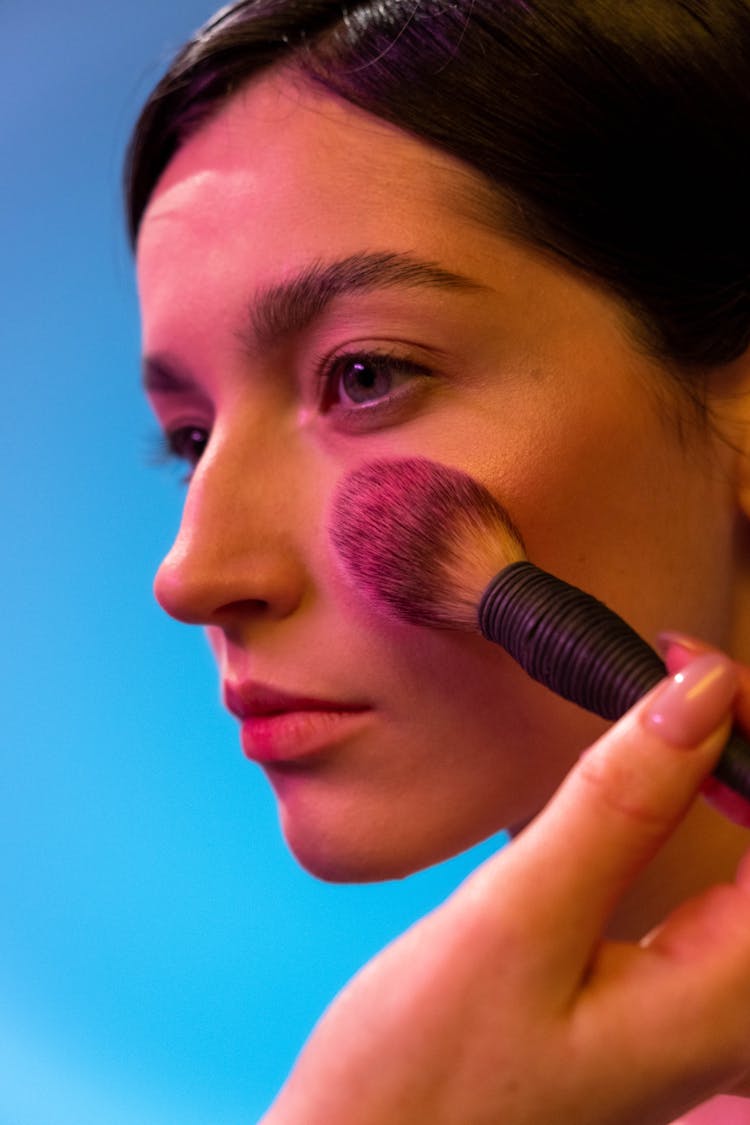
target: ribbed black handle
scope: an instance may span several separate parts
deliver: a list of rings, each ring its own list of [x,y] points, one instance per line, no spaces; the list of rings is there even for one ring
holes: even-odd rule
[[[563,697],[609,720],[617,720],[666,674],[666,666],[648,644],[625,621],[597,599],[523,560],[504,568],[487,587],[479,606],[479,624],[484,637],[502,646],[533,677]],[[750,799],[750,745],[734,730],[713,775],[742,795]]]

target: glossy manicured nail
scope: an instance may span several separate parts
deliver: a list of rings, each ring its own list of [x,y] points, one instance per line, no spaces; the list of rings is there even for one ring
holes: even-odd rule
[[[736,689],[736,676],[731,660],[719,653],[705,653],[698,656],[668,682],[659,688],[644,711],[642,720],[646,728],[658,733],[666,742],[679,747],[697,747],[717,728],[728,712]]]

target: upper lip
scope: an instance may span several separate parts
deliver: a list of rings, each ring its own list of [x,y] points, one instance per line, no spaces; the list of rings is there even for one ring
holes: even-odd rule
[[[368,709],[366,704],[327,700],[311,696],[294,694],[272,686],[256,682],[231,683],[227,682],[224,686],[224,700],[229,711],[241,720],[257,716],[264,716],[297,711],[358,711]]]

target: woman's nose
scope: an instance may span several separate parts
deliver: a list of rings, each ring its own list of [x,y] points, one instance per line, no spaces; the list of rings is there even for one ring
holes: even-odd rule
[[[288,493],[269,467],[259,475],[240,471],[240,467],[222,466],[218,454],[210,463],[206,452],[190,484],[177,537],[158,570],[154,582],[154,596],[165,611],[183,623],[229,627],[248,614],[279,618],[290,615],[304,597],[305,575],[294,530],[299,534],[299,512],[293,512],[293,493]]]

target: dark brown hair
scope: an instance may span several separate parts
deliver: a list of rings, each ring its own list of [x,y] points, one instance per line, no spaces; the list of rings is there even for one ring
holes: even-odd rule
[[[312,82],[468,163],[498,201],[497,213],[486,207],[486,221],[504,225],[512,214],[514,233],[607,286],[635,316],[643,342],[655,356],[685,370],[704,371],[741,356],[750,340],[750,0],[243,0],[223,8],[179,53],[141,112],[128,149],[125,173],[129,231],[133,247],[150,194],[176,150],[252,76],[276,64],[294,64]]]

